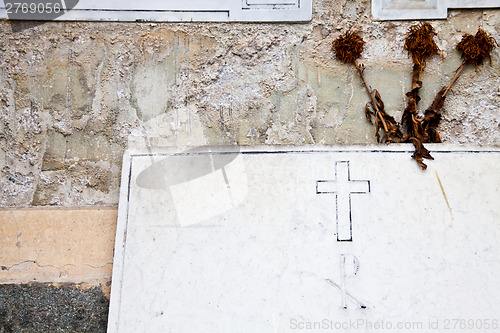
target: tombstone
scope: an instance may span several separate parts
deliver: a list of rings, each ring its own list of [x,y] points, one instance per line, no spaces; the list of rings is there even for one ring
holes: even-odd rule
[[[283,332],[333,330],[340,332],[383,329],[426,331],[451,329],[458,331],[498,330],[500,265],[500,206],[499,149],[468,149],[446,145],[428,145],[435,161],[429,161],[427,171],[422,171],[411,157],[413,146],[403,144],[371,147],[305,147],[289,148],[270,146],[241,148],[195,149],[179,152],[166,150],[150,151],[128,151],[124,158],[112,284],[108,332]]]

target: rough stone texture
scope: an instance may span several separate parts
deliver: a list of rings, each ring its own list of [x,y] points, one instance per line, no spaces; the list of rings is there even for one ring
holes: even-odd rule
[[[377,22],[370,19],[370,3],[366,0],[314,1],[313,21],[303,24],[172,24],[81,22],[51,22],[12,33],[12,27],[30,23],[0,22],[0,206],[56,205],[61,206],[116,205],[122,154],[128,146],[178,146],[230,144],[359,144],[375,142],[374,129],[364,118],[363,110],[368,97],[354,69],[335,60],[331,50],[331,42],[341,33],[353,26],[362,31],[367,47],[362,60],[369,83],[380,91],[390,113],[400,118],[405,105],[404,93],[410,88],[411,61],[402,49],[404,34],[413,22]],[[499,49],[492,55],[493,67],[467,68],[449,95],[443,110],[442,137],[447,142],[500,146],[500,120]],[[441,86],[449,82],[461,60],[454,48],[463,33],[474,33],[479,26],[500,40],[500,9],[450,11],[448,20],[432,22],[439,35],[437,42],[446,56],[446,62],[436,57],[429,62],[424,73],[421,108],[426,109]]]
[[[36,284],[29,285],[0,285],[0,333],[21,332],[35,333],[58,332],[106,332],[109,301],[98,286],[84,290],[71,286],[64,286],[60,287]]]

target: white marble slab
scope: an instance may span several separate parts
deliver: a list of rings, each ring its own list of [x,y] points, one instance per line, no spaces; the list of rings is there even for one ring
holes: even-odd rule
[[[372,16],[378,20],[413,20],[436,19],[447,19],[448,9],[483,8],[500,8],[500,0],[372,0]]]
[[[90,21],[147,21],[170,22],[292,22],[308,21],[312,19],[312,0],[186,0],[182,1],[174,0],[145,0],[141,1],[123,0],[81,0],[76,2],[74,8],[57,17],[50,19],[61,20]],[[7,7],[12,14],[18,6],[7,6],[0,1],[0,18],[8,19]],[[17,19],[34,20],[36,13],[31,15],[18,15]],[[38,19],[48,19],[43,16],[44,12],[39,14]],[[45,4],[50,2],[40,1]]]
[[[455,330],[466,332],[499,331],[500,309],[500,179],[499,174],[500,150],[453,147],[443,145],[428,145],[435,158],[423,172],[411,158],[412,147],[407,145],[337,148],[308,148],[259,147],[237,150],[169,152],[128,151],[124,159],[114,264],[108,332],[273,332],[366,331],[391,328],[398,332]]]

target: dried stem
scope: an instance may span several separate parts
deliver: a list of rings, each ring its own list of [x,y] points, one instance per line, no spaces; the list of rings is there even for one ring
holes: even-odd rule
[[[412,91],[418,88],[421,88],[422,86],[422,81],[421,83],[420,78],[422,71],[422,67],[420,64],[416,63],[415,63],[413,68],[412,81]]]
[[[456,71],[456,73],[449,85],[446,88],[442,96],[444,98],[449,90],[458,78],[461,72],[467,63],[465,59],[460,66]]]
[[[372,101],[372,104],[376,112],[376,117],[377,115],[382,123],[384,130],[386,134],[389,132],[387,125],[383,117],[380,113],[375,99],[364,77],[363,72],[363,71],[358,64],[356,60],[354,60],[354,64],[360,76],[365,87],[369,94]]]
[[[405,125],[406,130],[407,132],[408,138],[415,136],[419,132],[418,125],[416,125],[415,118],[418,112],[417,110],[417,106],[420,100],[419,90],[422,86],[422,81],[420,81],[420,77],[422,72],[422,66],[418,63],[414,63],[412,73],[412,79],[411,90],[405,95],[409,98],[407,107],[404,111],[401,121],[401,125]]]

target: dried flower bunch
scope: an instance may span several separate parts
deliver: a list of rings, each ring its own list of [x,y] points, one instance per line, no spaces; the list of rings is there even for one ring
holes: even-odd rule
[[[498,46],[495,39],[487,34],[486,32],[479,28],[475,35],[468,34],[464,34],[461,41],[459,43],[456,48],[461,53],[463,58],[466,63],[470,63],[474,64],[478,66],[482,64],[484,59],[488,57],[491,67],[491,58],[490,54],[493,49]]]
[[[434,29],[430,23],[426,23],[415,25],[410,27],[405,39],[404,49],[408,51],[412,58],[414,64],[418,64],[422,67],[425,67],[426,59],[434,55],[440,55],[443,57],[437,45],[434,40],[434,36],[437,35]]]
[[[333,43],[332,48],[337,59],[345,63],[352,63],[356,68],[370,97],[371,101],[365,105],[365,115],[370,122],[375,119],[377,142],[381,141],[379,132],[381,128],[385,131],[385,143],[398,142],[412,142],[416,150],[412,156],[424,171],[427,167],[423,162],[424,158],[433,159],[429,152],[422,144],[430,142],[442,142],[437,130],[441,117],[440,110],[444,104],[446,95],[466,64],[473,64],[477,67],[483,63],[484,59],[488,58],[491,66],[490,52],[497,46],[495,39],[479,28],[476,35],[465,34],[456,49],[461,53],[464,59],[450,84],[439,91],[433,102],[425,111],[423,116],[419,113],[418,104],[420,100],[419,91],[423,84],[420,78],[428,60],[435,55],[440,55],[444,59],[434,39],[437,35],[433,27],[428,23],[422,23],[410,27],[406,35],[404,47],[412,58],[413,64],[412,86],[410,91],[406,94],[408,98],[408,103],[403,113],[401,124],[397,123],[393,117],[386,113],[384,104],[380,94],[377,90],[371,90],[368,85],[364,76],[364,65],[358,65],[357,61],[361,56],[364,49],[365,41],[359,36],[357,31],[349,31],[337,38]],[[401,130],[400,125],[405,128],[405,134]]]
[[[359,58],[360,58],[363,51],[365,42],[357,33],[356,31],[348,31],[345,35],[338,37],[333,43],[332,49],[334,50],[336,58],[345,63],[352,63]]]

